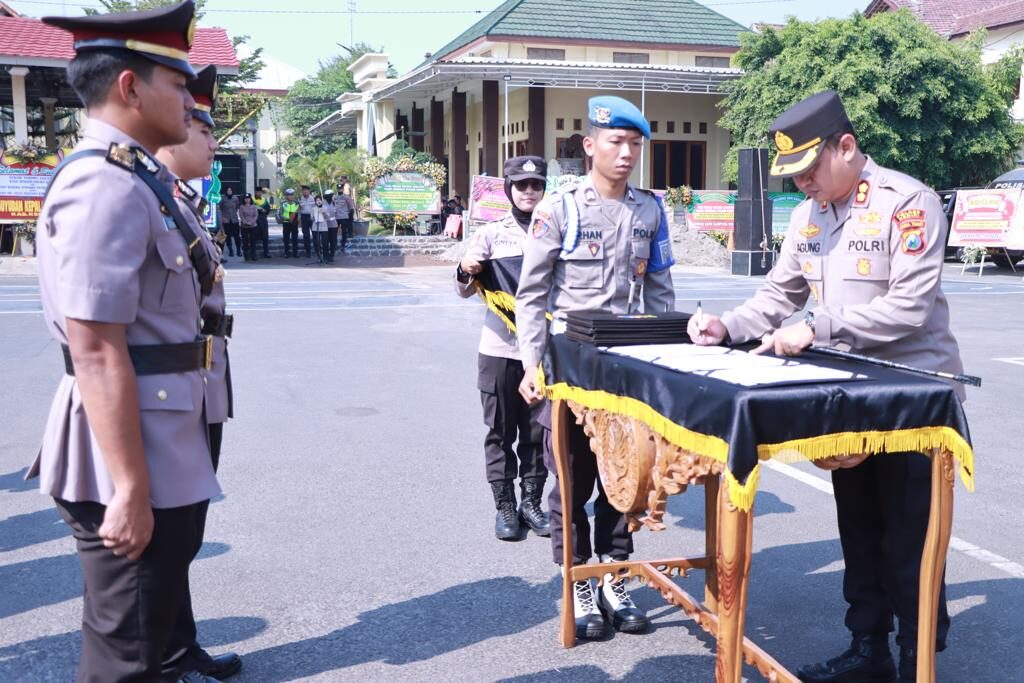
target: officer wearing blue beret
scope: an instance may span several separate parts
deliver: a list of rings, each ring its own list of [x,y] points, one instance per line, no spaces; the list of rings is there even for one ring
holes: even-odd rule
[[[544,353],[548,333],[545,315],[549,306],[556,317],[575,312],[634,313],[641,307],[647,312],[663,312],[674,308],[675,298],[670,272],[673,260],[665,213],[654,194],[631,186],[628,179],[638,163],[642,146],[651,133],[649,123],[635,105],[619,97],[603,96],[589,100],[589,131],[583,143],[593,169],[577,186],[563,187],[545,197],[535,210],[529,236],[525,240],[522,271],[516,301],[516,319],[524,376],[519,391],[531,405],[541,401],[540,363]],[[624,516],[610,504],[599,480],[595,457],[581,426],[569,426],[569,463],[572,473],[573,527],[573,563],[585,564],[595,551],[602,562],[626,561],[632,551],[632,539]],[[578,638],[600,638],[606,631],[605,616],[617,630],[636,633],[647,629],[647,616],[633,604],[623,581],[607,573],[597,597],[590,581],[574,582],[574,608]],[[553,553],[556,564],[562,561],[565,538],[558,479],[549,499]],[[596,487],[598,494],[594,504],[594,542],[591,546],[590,522],[585,507]],[[549,433],[545,441],[545,461],[550,472],[556,473]],[[541,415],[541,423],[550,431],[550,408]]]

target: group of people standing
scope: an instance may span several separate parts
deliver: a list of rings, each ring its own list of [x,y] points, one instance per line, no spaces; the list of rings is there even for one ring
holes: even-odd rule
[[[254,194],[246,194],[240,198],[235,192],[229,185],[225,190],[219,205],[221,229],[226,237],[224,247],[230,257],[243,256],[245,261],[259,261],[259,253],[264,258],[270,258],[269,235],[269,216],[273,209],[273,198],[269,194],[265,196],[261,188],[257,188]],[[263,247],[258,251],[258,244]]]
[[[314,252],[319,263],[334,263],[340,235],[342,253],[352,236],[356,210],[353,188],[347,176],[343,176],[337,187],[337,194],[329,190],[322,195],[313,195],[308,185],[302,185],[298,197],[293,189],[287,189],[276,213],[277,222],[282,226],[285,258],[299,258],[299,232],[301,228],[305,258],[313,258]],[[225,248],[229,257],[242,256],[246,262],[259,260],[258,243],[262,243],[262,258],[270,258],[269,237],[269,215],[274,212],[273,197],[257,188],[254,196],[249,194],[239,197],[229,185],[225,190],[220,203],[220,223],[226,237]]]

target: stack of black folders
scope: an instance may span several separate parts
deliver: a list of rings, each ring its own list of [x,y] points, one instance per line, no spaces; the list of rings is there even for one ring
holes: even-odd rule
[[[600,312],[579,312],[567,314],[565,318],[567,339],[598,346],[611,346],[682,343],[690,341],[686,329],[691,315],[683,312],[670,312],[655,314],[616,314]]]

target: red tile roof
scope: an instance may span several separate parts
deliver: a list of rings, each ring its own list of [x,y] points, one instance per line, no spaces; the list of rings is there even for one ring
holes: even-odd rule
[[[34,18],[0,16],[0,64],[4,63],[5,57],[27,59],[70,61],[74,56],[73,44],[70,34],[61,29],[49,26]],[[190,52],[190,61],[197,65],[215,64],[219,67],[237,67],[239,63],[231,40],[224,28],[196,28],[194,44]]]
[[[939,34],[944,36],[959,35],[975,29],[992,27],[1024,20],[1024,0],[871,0],[865,11],[866,16],[904,8],[908,9]]]

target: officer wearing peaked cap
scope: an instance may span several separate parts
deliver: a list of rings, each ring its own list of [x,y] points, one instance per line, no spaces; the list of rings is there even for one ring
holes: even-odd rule
[[[200,333],[200,296],[212,291],[215,266],[173,198],[173,176],[153,154],[161,147],[187,141],[194,100],[185,85],[195,74],[187,60],[195,18],[192,1],[166,9],[89,17],[53,17],[43,21],[72,32],[76,53],[68,68],[68,79],[85,106],[89,119],[85,135],[54,177],[39,219],[38,266],[43,311],[48,328],[64,350],[64,374],[50,408],[39,455],[29,474],[39,476],[41,491],[51,496],[75,536],[85,586],[78,681],[174,680],[180,672],[164,659],[172,627],[185,595],[189,565],[201,540],[200,517],[205,502],[220,492],[210,455],[204,409],[212,343]]]
[[[512,541],[522,538],[522,522],[540,536],[550,536],[549,518],[542,510],[541,502],[547,471],[543,459],[543,429],[539,422],[540,405],[528,406],[518,392],[524,374],[515,333],[491,311],[486,312],[479,347],[477,384],[488,431],[484,444],[487,475],[496,506],[495,533],[498,539]],[[483,261],[522,257],[524,244],[531,226],[533,211],[545,194],[547,163],[540,157],[522,156],[508,159],[504,166],[504,188],[512,208],[502,219],[482,226],[475,231],[466,252],[455,273],[455,290],[461,297],[470,297],[478,291],[474,277],[484,269]],[[514,479],[520,478],[521,504],[517,511]]]
[[[689,334],[698,345],[763,338],[762,349],[795,356],[811,345],[843,345],[866,354],[929,369],[958,373],[963,370],[956,340],[951,333],[949,307],[941,287],[946,219],[938,195],[914,178],[883,167],[862,153],[842,102],[834,91],[824,91],[795,104],[775,120],[769,130],[778,152],[769,174],[790,178],[809,198],[794,211],[778,262],[755,297],[719,318],[705,314],[703,326],[691,319]],[[889,633],[898,625],[896,641],[900,648],[899,681],[915,681],[920,560],[930,511],[930,463],[920,452],[825,460],[815,463],[831,470],[845,564],[843,592],[848,604],[845,623],[854,636],[850,648],[837,657],[799,670],[802,682],[893,681],[898,674],[889,650]],[[943,650],[949,625],[943,586],[938,608],[937,650]],[[808,303],[813,307],[802,322],[782,327],[784,322]],[[963,399],[962,385],[955,386]]]
[[[674,264],[666,219],[659,201],[653,194],[630,186],[627,180],[639,161],[643,140],[650,137],[650,125],[634,104],[617,97],[594,97],[589,102],[590,131],[584,141],[584,149],[592,161],[592,172],[575,187],[550,193],[535,209],[529,236],[525,240],[522,272],[516,300],[516,319],[524,376],[519,390],[530,404],[541,401],[540,368],[548,333],[545,315],[549,308],[555,316],[579,311],[635,312],[642,306],[646,312],[664,312],[674,307],[675,297],[669,268]],[[572,471],[573,530],[563,530],[559,481],[549,498],[552,546],[555,563],[561,563],[563,542],[573,543],[573,563],[584,564],[596,552],[601,561],[626,560],[632,551],[632,538],[624,516],[609,503],[597,474],[596,459],[580,426],[569,424],[569,465]],[[589,580],[574,583],[574,608],[578,638],[597,638],[605,633],[605,615],[616,630],[639,633],[648,627],[647,617],[633,603],[623,582],[608,573],[596,598]],[[594,505],[593,547],[586,506],[596,487],[598,492]],[[548,432],[545,439],[545,460],[550,472],[556,473]],[[550,430],[550,409],[547,405],[541,421]]]
[[[213,131],[217,91],[217,69],[211,65],[201,69],[188,86],[195,101],[188,138],[184,143],[161,148],[155,155],[178,178],[175,182],[175,197],[182,214],[201,238],[201,245],[218,266],[212,291],[201,299],[202,334],[210,336],[212,355],[210,367],[204,378],[206,393],[205,417],[208,424],[212,464],[216,472],[219,463],[224,424],[232,414],[232,393],[227,345],[232,332],[233,317],[227,314],[223,281],[224,271],[220,264],[221,249],[205,228],[203,221],[206,199],[187,182],[209,176],[217,147]],[[205,676],[222,681],[241,669],[241,659],[233,653],[212,657],[199,645],[189,585],[186,584],[185,594],[165,652],[164,671],[191,674],[193,678]],[[197,553],[202,544],[208,505],[208,501],[200,503],[199,536],[194,549]]]

